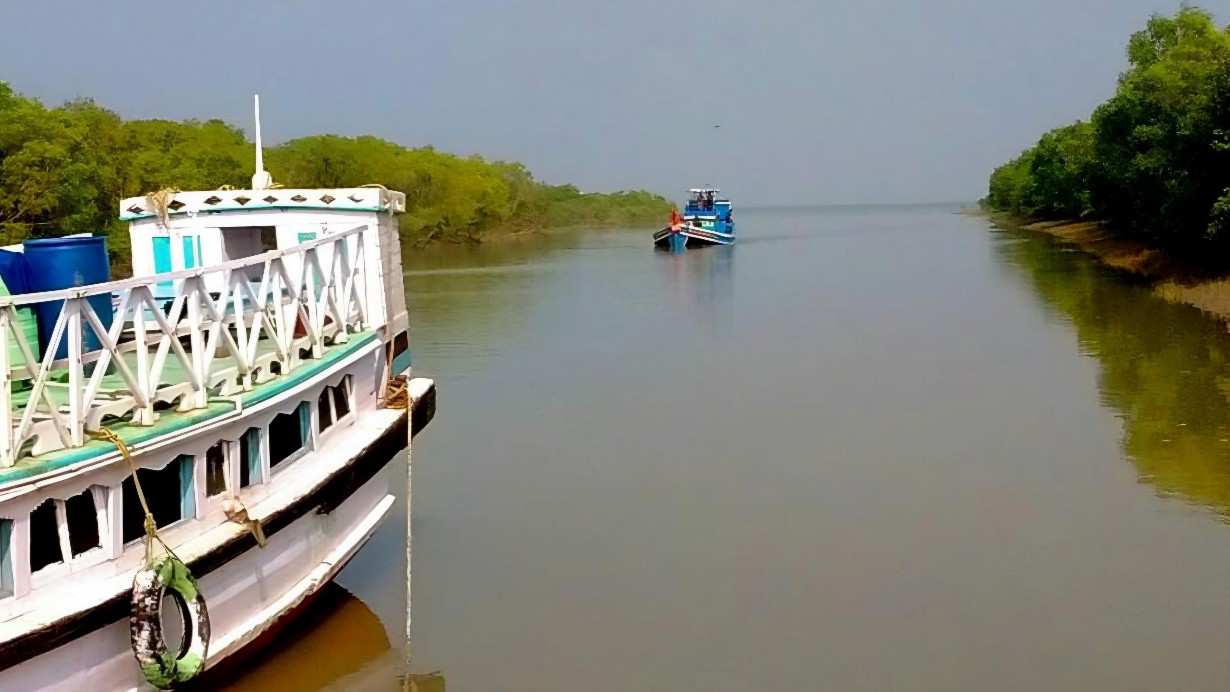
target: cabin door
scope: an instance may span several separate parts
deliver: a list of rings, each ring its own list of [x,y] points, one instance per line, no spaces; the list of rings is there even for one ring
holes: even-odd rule
[[[181,237],[182,259],[182,266],[177,266],[173,256],[171,239],[170,235],[156,236],[152,237],[154,266],[155,273],[164,273],[194,268],[201,265],[201,240],[198,234],[186,234]],[[157,282],[155,292],[157,298],[174,298],[174,282],[170,281]]]

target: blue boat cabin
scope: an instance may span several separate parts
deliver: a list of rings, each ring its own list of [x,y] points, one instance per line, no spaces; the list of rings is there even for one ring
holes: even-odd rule
[[[689,197],[684,210],[683,217],[685,222],[709,231],[727,234],[734,234],[734,225],[732,208],[730,200],[719,196],[720,192],[717,188],[697,188],[689,190]]]

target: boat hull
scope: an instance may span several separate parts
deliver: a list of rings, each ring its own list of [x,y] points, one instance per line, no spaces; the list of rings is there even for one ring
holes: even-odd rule
[[[674,227],[667,227],[654,234],[654,242],[656,247],[676,251],[680,251],[685,249],[713,245],[734,245],[735,235],[710,230],[690,225],[681,225]]]
[[[435,390],[432,386],[417,400],[411,417],[404,411],[381,410],[367,413],[363,424],[354,426],[355,439],[347,446],[356,451],[305,494],[288,504],[265,523],[268,545],[259,549],[250,535],[189,562],[208,600],[212,631],[206,676],[230,657],[259,644],[263,634],[291,617],[336,576],[372,535],[394,503],[386,474],[379,473],[406,445],[408,424],[417,432],[434,416]],[[21,642],[23,651],[0,652],[0,657],[18,655],[22,660],[0,671],[0,690],[137,690],[146,688],[131,651],[126,601],[105,604],[72,621],[57,622]]]

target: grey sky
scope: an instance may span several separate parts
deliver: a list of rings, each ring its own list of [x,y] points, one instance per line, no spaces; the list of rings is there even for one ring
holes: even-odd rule
[[[21,92],[53,103],[87,95],[127,117],[220,117],[249,128],[250,93],[261,92],[265,133],[273,142],[313,133],[373,134],[406,144],[522,161],[544,179],[597,191],[642,186],[677,198],[681,189],[701,182],[721,185],[740,203],[846,203],[970,200],[983,194],[988,170],[1033,141],[1044,130],[1085,116],[1112,92],[1123,63],[1126,38],[1154,12],[1174,12],[1179,2],[1159,0],[1030,0],[692,1],[652,0],[480,2],[457,0],[202,2],[84,2],[4,0],[0,13],[0,77]],[[1230,16],[1230,0],[1200,2],[1223,22]]]

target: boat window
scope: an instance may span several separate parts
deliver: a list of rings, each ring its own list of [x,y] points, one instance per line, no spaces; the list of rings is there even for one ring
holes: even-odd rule
[[[259,482],[261,477],[260,456],[260,430],[256,428],[249,428],[240,439],[240,488],[249,487],[254,482]]]
[[[162,528],[187,517],[196,515],[192,483],[193,457],[181,456],[160,470],[141,469],[137,471],[146,500],[154,517],[156,526]],[[125,543],[143,538],[144,534],[144,514],[133,480],[130,475],[122,483],[123,525],[123,539]]]
[[[75,557],[89,550],[100,546],[99,527],[94,495],[88,490],[70,498],[65,503],[66,519],[72,556]]]
[[[5,519],[0,519],[0,598],[11,596],[15,594],[15,582],[12,551],[12,539],[13,521]]]
[[[319,414],[319,430],[322,432],[349,414],[351,410],[350,400],[351,376],[347,374],[337,386],[326,386],[322,391],[318,399],[317,406]]]
[[[333,389],[334,412],[337,419],[341,419],[348,415],[351,409],[350,405],[351,375],[346,375],[339,385]]]
[[[212,497],[226,491],[225,466],[225,456],[223,442],[220,441],[208,449],[205,456],[206,462],[206,496]]]
[[[293,413],[279,414],[274,417],[269,426],[269,443],[270,465],[272,467],[284,462],[303,450],[308,440],[308,429],[310,412],[307,402],[302,402]]]
[[[317,403],[319,426],[319,430],[323,432],[333,424],[332,402],[332,387],[326,386],[321,392]]]
[[[272,226],[259,227],[260,235],[261,252],[277,249],[278,245],[276,231],[276,227]]]
[[[55,503],[52,499],[47,499],[30,513],[30,567],[32,572],[36,572],[50,565],[64,561],[60,540]]]
[[[260,254],[277,248],[276,231],[276,226],[244,226],[222,228],[221,232],[223,251],[226,260],[240,259]],[[263,267],[257,265],[248,269],[250,279],[259,280]]]

